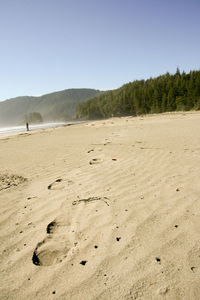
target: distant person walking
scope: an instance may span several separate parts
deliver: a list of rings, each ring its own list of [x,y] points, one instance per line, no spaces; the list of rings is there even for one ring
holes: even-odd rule
[[[30,123],[26,122],[26,128],[28,132],[29,130],[29,124]]]

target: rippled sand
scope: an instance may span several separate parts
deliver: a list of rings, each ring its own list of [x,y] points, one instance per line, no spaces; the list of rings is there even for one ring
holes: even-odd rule
[[[0,299],[78,299],[82,300],[97,299],[107,300],[114,299],[173,299],[197,300],[200,296],[200,180],[200,112],[155,115],[133,118],[134,117],[116,118],[61,128],[51,129],[0,138],[0,262],[1,266],[0,279]]]

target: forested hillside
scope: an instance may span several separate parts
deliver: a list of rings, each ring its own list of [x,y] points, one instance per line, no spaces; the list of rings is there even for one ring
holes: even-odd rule
[[[76,108],[78,104],[101,93],[99,90],[87,89],[69,89],[44,95],[40,97],[29,97],[27,96],[19,97],[0,102],[0,126],[9,125],[19,125],[24,122],[25,116],[32,112],[36,112],[40,113],[44,121],[61,121],[70,120],[75,118],[75,114]]]
[[[136,81],[126,84],[118,89],[106,92],[99,96],[89,100],[79,105],[78,106],[76,112],[77,118],[92,119],[104,118],[113,116],[134,115],[152,113],[157,113],[169,111],[182,111],[195,109],[196,110],[200,109],[200,71],[192,71],[188,74],[184,73],[181,74],[178,68],[174,75],[166,74],[153,79]]]

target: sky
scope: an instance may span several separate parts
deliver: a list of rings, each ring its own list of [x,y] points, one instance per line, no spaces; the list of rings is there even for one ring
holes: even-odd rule
[[[117,88],[128,82],[157,76],[168,72],[174,74],[178,66],[181,71],[200,70],[200,0],[67,0],[0,0],[0,101],[14,97],[25,95],[37,96],[69,88],[91,88],[105,90]]]

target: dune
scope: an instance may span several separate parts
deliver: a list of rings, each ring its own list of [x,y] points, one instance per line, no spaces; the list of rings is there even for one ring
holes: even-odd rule
[[[0,299],[68,299],[72,300],[109,299],[177,299],[196,300],[200,298],[200,244],[199,240],[200,230],[200,134],[200,112],[189,112],[185,113],[168,113],[148,116],[116,118],[85,123],[68,127],[52,128],[21,134],[0,137],[0,230],[1,239],[0,248]]]

